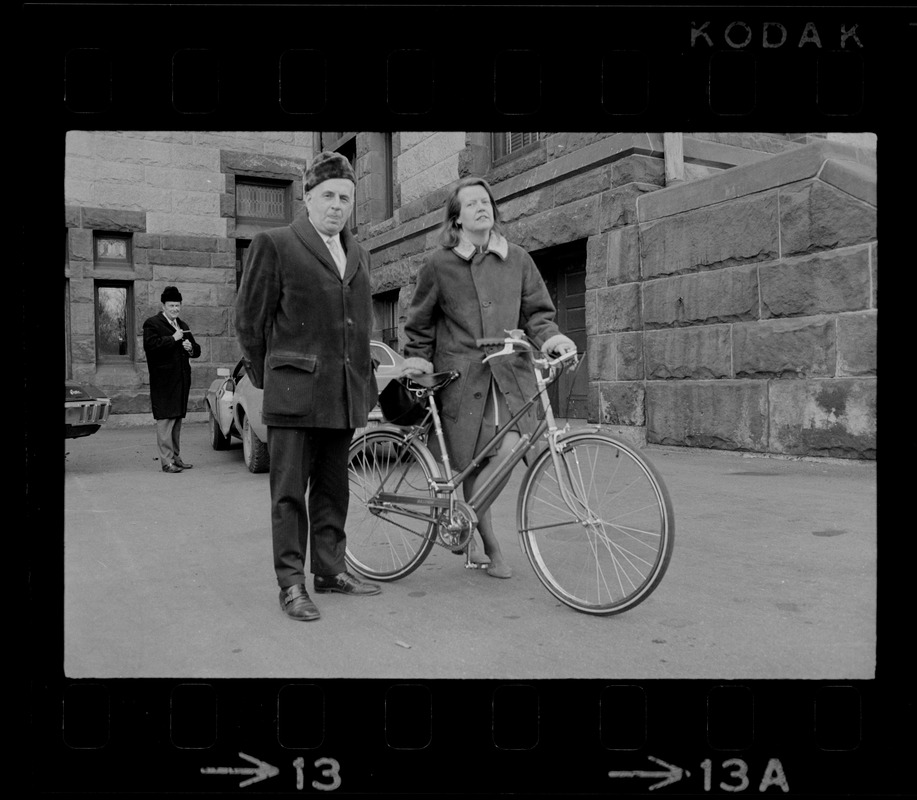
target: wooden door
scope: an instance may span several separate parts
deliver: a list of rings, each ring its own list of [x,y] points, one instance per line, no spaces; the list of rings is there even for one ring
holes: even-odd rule
[[[581,362],[575,371],[566,371],[550,389],[550,399],[557,417],[585,419],[588,415],[588,365],[586,361],[587,344],[585,303],[586,259],[585,239],[581,241],[533,252],[532,256],[541,272],[557,310],[556,322],[561,331],[573,340],[581,354]]]

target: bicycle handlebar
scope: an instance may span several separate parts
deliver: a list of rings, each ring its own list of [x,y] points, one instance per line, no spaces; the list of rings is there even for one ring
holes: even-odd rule
[[[501,346],[505,344],[507,340],[503,338],[484,338],[480,339],[476,339],[476,345],[480,347]]]
[[[498,346],[502,345],[504,349],[486,356],[481,363],[486,363],[491,359],[499,356],[513,354],[515,345],[520,345],[528,351],[538,352],[537,348],[525,339],[511,335],[505,338],[485,338],[476,340],[476,344],[480,347]],[[575,349],[567,353],[552,359],[545,354],[545,366],[554,367],[579,355]]]

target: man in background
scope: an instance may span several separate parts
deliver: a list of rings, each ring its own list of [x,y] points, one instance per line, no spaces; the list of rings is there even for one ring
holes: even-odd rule
[[[194,466],[183,461],[180,454],[180,439],[182,420],[186,416],[191,383],[190,359],[200,357],[201,347],[195,340],[186,323],[179,318],[183,296],[175,286],[167,286],[161,295],[162,311],[143,322],[143,339],[150,379],[150,392],[153,416],[156,421],[157,440],[162,471],[175,474]]]

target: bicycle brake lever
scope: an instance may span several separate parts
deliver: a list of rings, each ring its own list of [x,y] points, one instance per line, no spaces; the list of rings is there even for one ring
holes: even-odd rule
[[[487,363],[490,359],[504,355],[512,354],[514,352],[512,342],[506,341],[502,350],[491,354],[485,357],[482,361],[482,363]]]

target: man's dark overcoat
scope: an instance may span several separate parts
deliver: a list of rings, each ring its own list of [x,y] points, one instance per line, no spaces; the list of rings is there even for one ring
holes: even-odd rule
[[[250,365],[251,383],[264,390],[262,418],[265,425],[283,427],[354,428],[366,425],[368,413],[378,401],[369,345],[373,323],[368,251],[360,246],[346,227],[340,235],[347,257],[343,279],[321,236],[303,211],[290,225],[256,234],[250,246],[236,304],[236,330],[242,350]]]
[[[175,327],[166,319],[165,313],[161,312],[143,322],[143,339],[150,378],[150,393],[153,417],[157,419],[182,418],[186,416],[191,382],[190,358],[198,358],[202,349],[190,332],[183,337],[192,343],[192,352],[185,351],[181,340],[174,340]],[[178,317],[176,321],[182,330],[189,331],[189,326]]]

